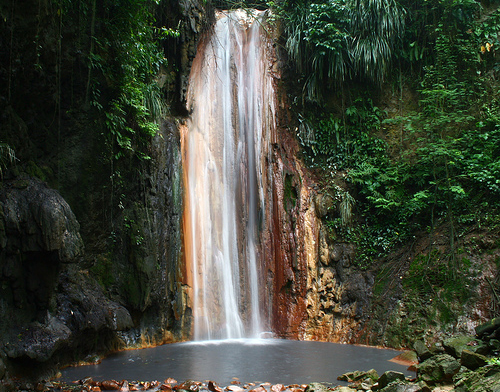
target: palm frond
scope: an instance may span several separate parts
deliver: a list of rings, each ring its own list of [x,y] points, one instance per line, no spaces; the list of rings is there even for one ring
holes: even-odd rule
[[[405,10],[399,6],[395,0],[354,0],[351,5],[351,15],[350,13],[352,39],[350,45],[350,54],[352,63],[356,73],[361,76],[367,77],[378,83],[383,82],[385,76],[389,70],[391,59],[393,55],[393,48],[397,40],[402,34],[404,28]]]

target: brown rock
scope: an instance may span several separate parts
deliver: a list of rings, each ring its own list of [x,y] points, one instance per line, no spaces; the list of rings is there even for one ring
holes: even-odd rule
[[[327,194],[317,194],[315,200],[316,210],[317,216],[321,218],[322,217],[326,216],[331,209],[335,206],[335,201],[331,195]]]
[[[79,380],[80,381],[75,381],[72,383],[78,383],[82,385],[97,385],[101,384],[99,382],[95,382],[91,377],[87,377],[87,378]]]
[[[128,392],[130,391],[129,386],[129,384],[127,380],[123,380],[121,384],[121,386],[119,390],[121,392]]]
[[[104,380],[106,381],[102,381],[100,386],[102,390],[120,390],[120,385],[117,381],[113,380]]]
[[[274,392],[281,392],[285,390],[287,388],[282,384],[275,384],[271,386],[271,391]]]
[[[222,388],[219,387],[215,382],[211,381],[208,382],[208,387],[209,391],[214,392],[223,392]]]
[[[173,389],[178,390],[180,389],[194,392],[198,392],[200,383],[199,382],[191,381],[186,381],[185,383],[178,385],[174,386]]]
[[[262,386],[260,386],[251,390],[249,391],[252,392],[266,392],[266,389]]]
[[[164,381],[165,384],[176,384],[177,382],[176,380],[170,377],[165,380]]]
[[[232,392],[241,392],[245,390],[239,386],[235,385],[231,385],[226,387],[226,390]]]

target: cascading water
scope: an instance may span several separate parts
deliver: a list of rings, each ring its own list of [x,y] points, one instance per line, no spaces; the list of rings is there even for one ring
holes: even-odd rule
[[[264,185],[266,178],[265,161],[271,133],[274,126],[274,92],[267,53],[267,40],[263,39],[262,12],[249,13],[241,11],[218,12],[217,21],[211,34],[200,46],[191,71],[188,93],[188,107],[191,113],[181,138],[183,154],[185,197],[184,228],[184,251],[188,272],[188,281],[193,291],[191,295],[194,321],[194,340],[241,338],[258,336],[262,330],[259,272],[260,256],[259,235],[265,209]]]

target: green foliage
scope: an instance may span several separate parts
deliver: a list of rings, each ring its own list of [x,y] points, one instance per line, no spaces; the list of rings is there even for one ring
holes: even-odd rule
[[[405,12],[395,0],[354,0],[350,8],[351,21],[350,25],[351,39],[350,51],[351,61],[357,74],[368,78],[379,83],[383,81],[386,75],[389,71],[394,49],[399,44],[398,39],[402,34],[404,27],[404,20]]]
[[[424,0],[411,1],[407,0],[400,0],[400,4],[407,12],[408,16],[402,42],[403,46],[399,57],[403,60],[411,64],[429,65],[434,63],[434,56],[439,52],[439,48],[435,46],[436,29],[438,26],[445,31],[453,34],[456,32],[466,33],[470,27],[480,8],[478,2],[471,0],[458,0],[454,1],[444,0],[436,0],[432,1]]]
[[[488,358],[487,362],[488,362],[489,365],[495,365],[500,366],[500,357],[491,357],[493,358]]]
[[[153,26],[153,6],[158,2],[153,0],[134,1],[130,0],[107,0],[99,4],[98,24],[101,28],[92,39],[96,45],[90,56],[90,65],[93,76],[91,86],[91,103],[102,115],[105,130],[103,134],[106,143],[113,152],[113,159],[119,159],[125,156],[135,156],[140,159],[148,158],[146,151],[149,142],[158,130],[157,121],[166,115],[167,109],[155,78],[161,66],[166,63],[158,44],[160,36],[175,34],[175,32],[164,28],[159,30]]]
[[[304,76],[303,93],[306,98],[314,102],[322,102],[325,90],[336,86],[351,78],[365,78],[380,83],[388,72],[397,38],[401,34],[404,23],[404,10],[393,0],[362,0],[318,1],[302,0],[298,2],[285,0],[280,2],[271,2],[270,5],[285,22],[286,48],[299,73]]]
[[[500,9],[498,9],[487,18],[476,23],[473,29],[473,32],[480,45],[481,59],[485,64],[487,69],[489,66],[494,68],[498,72],[500,68],[499,60],[495,60],[494,53],[496,49],[500,47]]]
[[[126,232],[126,233],[130,240],[130,243],[134,246],[138,246],[142,245],[144,241],[144,237],[141,233],[141,227],[135,220],[125,216],[123,222],[123,226]]]
[[[3,177],[4,172],[8,169],[13,165],[14,165],[17,160],[16,155],[14,149],[12,149],[10,145],[6,143],[0,142],[0,178],[4,178]]]
[[[427,314],[434,314],[444,323],[449,323],[457,319],[462,311],[464,304],[473,297],[474,289],[474,284],[469,272],[470,262],[464,258],[458,266],[452,264],[449,255],[442,254],[436,250],[432,250],[427,254],[423,254],[415,258],[412,262],[409,269],[403,279],[402,283],[408,296],[411,296],[418,305],[419,309]]]
[[[104,255],[99,255],[96,260],[94,264],[90,269],[90,271],[95,278],[102,287],[109,289],[114,282],[115,282],[115,278],[112,271],[112,266],[113,264],[111,258],[111,254],[106,254]]]
[[[120,241],[120,234],[134,246],[143,246],[143,239],[139,226],[134,220],[127,217],[131,205],[124,195],[129,193],[136,180],[140,179],[144,161],[150,160],[151,143],[159,128],[159,122],[169,113],[163,92],[156,80],[161,69],[166,67],[167,63],[160,45],[162,39],[178,37],[179,33],[176,29],[155,25],[154,13],[159,4],[159,0],[106,0],[92,2],[92,38],[89,58],[88,101],[97,118],[96,126],[99,130],[98,141],[102,148],[100,154],[102,161],[109,169],[109,182],[106,186],[110,207],[111,241]]]
[[[352,36],[351,26],[364,23],[366,32],[371,29],[378,38],[392,39],[390,32],[399,31],[404,38],[402,47],[395,54],[410,67],[402,71],[414,79],[413,86],[419,93],[419,110],[389,117],[369,99],[352,89],[353,101],[341,113],[331,114],[323,107],[307,108],[299,119],[298,135],[307,162],[313,166],[334,171],[342,170],[347,173],[355,195],[359,222],[355,228],[343,226],[338,218],[327,221],[329,226],[337,236],[358,245],[358,265],[365,266],[385,255],[397,244],[410,240],[417,230],[432,232],[438,223],[446,222],[449,227],[449,267],[458,269],[456,242],[459,224],[480,223],[500,209],[500,119],[499,86],[488,74],[497,73],[493,46],[498,38],[500,13],[495,11],[475,21],[480,6],[473,0],[433,1],[401,2],[407,13],[407,22],[404,32],[401,18],[405,11],[392,15],[389,10],[380,11],[386,3],[359,3],[356,11],[366,18],[356,21],[355,12],[337,21],[344,28],[346,43]],[[319,30],[316,34],[308,33],[309,41],[304,36],[288,35],[299,41],[314,42],[315,49],[332,33],[323,26],[312,24],[313,16],[322,15],[309,3],[303,1],[301,11],[289,20],[302,17],[311,30]],[[373,80],[381,77],[385,65],[372,63],[364,68],[366,72],[377,72],[367,76]],[[291,55],[295,62],[304,61],[313,48],[302,46],[303,51]],[[388,131],[398,130],[398,140],[391,140]],[[352,11],[350,3],[340,3]],[[384,30],[391,20],[396,24]],[[379,21],[371,25],[370,17]],[[395,53],[382,56],[387,60]],[[292,47],[299,49],[294,40]],[[490,44],[488,53],[485,42]]]
[[[373,104],[372,100],[368,98],[357,98],[353,104],[346,109],[342,120],[331,114],[311,112],[307,117],[300,117],[300,124],[297,135],[302,146],[306,160],[313,166],[326,166],[332,169],[344,169],[360,164],[368,159],[384,160],[386,148],[384,141],[371,135],[380,127],[385,113]]]

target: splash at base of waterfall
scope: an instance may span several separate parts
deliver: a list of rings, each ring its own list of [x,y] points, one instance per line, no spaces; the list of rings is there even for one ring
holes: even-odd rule
[[[194,321],[194,340],[257,337],[263,331],[260,300],[261,283],[259,278],[260,252],[259,237],[260,227],[265,219],[263,215],[264,207],[265,160],[270,132],[274,125],[274,92],[267,54],[267,40],[263,39],[262,12],[248,13],[240,10],[220,13],[211,35],[202,42],[192,66],[188,94],[188,105],[191,115],[181,137],[183,154],[185,198],[184,225],[184,253],[188,270],[188,284],[193,288],[191,297]]]

